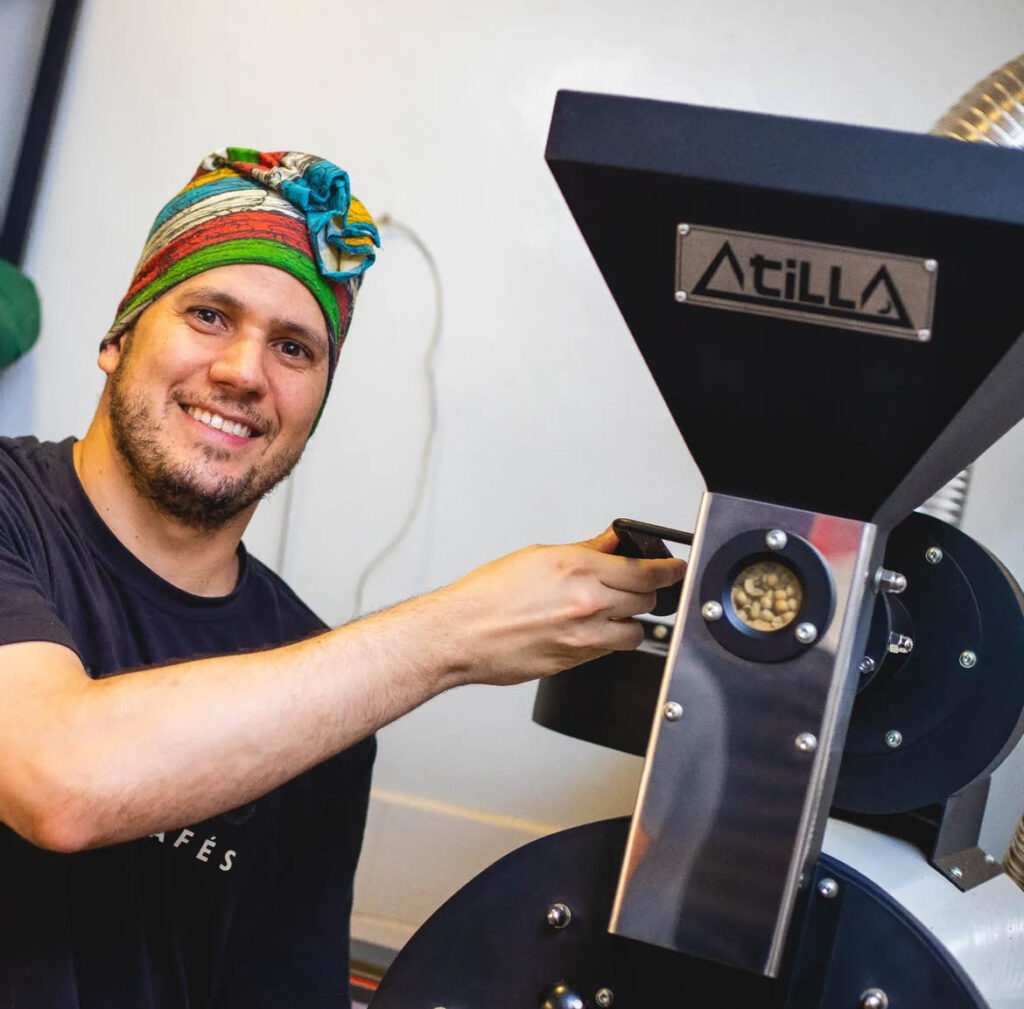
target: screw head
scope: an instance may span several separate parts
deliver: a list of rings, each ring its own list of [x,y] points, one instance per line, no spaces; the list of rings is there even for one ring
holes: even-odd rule
[[[605,987],[598,990],[595,994],[594,1000],[596,1005],[602,1009],[606,1009],[612,1005],[614,1001],[614,994],[611,989]]]
[[[687,299],[687,293],[681,290],[675,291],[675,298],[676,302],[681,303],[685,302]]]
[[[942,550],[936,546],[930,546],[925,553],[925,558],[928,563],[934,565],[940,563],[942,560],[944,555]]]
[[[988,864],[996,864],[996,858],[990,854],[986,854],[984,857],[984,861]]]
[[[663,712],[665,719],[672,722],[679,721],[683,713],[683,707],[680,703],[673,701],[669,701],[664,705]]]
[[[546,920],[549,925],[556,929],[562,929],[568,926],[572,918],[572,913],[570,909],[566,904],[560,902],[552,905],[547,912],[546,916]]]
[[[865,991],[861,996],[859,1004],[860,1009],[888,1009],[889,1001],[887,994],[883,990],[876,988],[872,988]]]
[[[959,656],[959,662],[962,667],[966,669],[972,669],[977,663],[978,659],[976,653],[971,650],[963,650]]]
[[[861,661],[858,668],[861,675],[865,675],[874,671],[876,667],[876,662],[871,656],[864,656]]]
[[[680,223],[677,227],[677,233],[682,236],[684,236],[688,234],[690,230],[690,226],[684,223]]]
[[[668,637],[669,633],[669,629],[667,625],[661,624],[655,624],[652,630],[652,635],[655,640],[662,641]]]
[[[719,619],[723,616],[723,606],[717,601],[711,600],[704,603],[701,608],[701,615],[707,621],[715,621]]]
[[[816,750],[818,743],[816,736],[809,732],[802,732],[795,737],[794,744],[797,750],[804,753],[810,753]]]
[[[963,872],[961,868],[957,866],[953,866],[950,870],[950,875],[956,879],[962,879],[963,875]]]
[[[818,633],[816,626],[808,622],[802,622],[795,629],[795,636],[801,644],[811,644],[816,640]]]
[[[835,879],[828,877],[819,880],[817,887],[817,891],[820,896],[826,899],[834,899],[838,894],[839,890],[839,886]]]
[[[776,529],[770,531],[766,534],[765,541],[767,547],[771,550],[776,551],[784,549],[788,541],[787,535],[783,530]]]
[[[891,632],[887,644],[887,649],[890,653],[903,655],[911,653],[914,647],[914,641],[910,636],[901,634],[895,632]]]
[[[938,265],[936,260],[932,259],[926,259],[923,263],[924,269],[928,272],[935,272]]]
[[[932,335],[930,330],[926,329],[922,329],[917,332],[917,337],[920,342],[926,342],[930,341]]]
[[[900,747],[902,745],[903,739],[902,733],[896,729],[888,730],[884,736],[886,745],[893,749]]]

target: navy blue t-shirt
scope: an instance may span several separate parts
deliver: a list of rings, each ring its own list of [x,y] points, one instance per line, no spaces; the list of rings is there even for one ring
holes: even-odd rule
[[[370,738],[248,805],[187,827],[88,852],[64,855],[38,849],[0,823],[0,1009],[348,1009],[348,932],[353,878],[365,821],[375,742]],[[103,677],[158,664],[282,645],[322,632],[326,627],[275,574],[240,549],[240,580],[231,595],[212,599],[190,595],[158,577],[118,541],[90,504],[73,469],[72,439],[56,444],[27,439],[0,439],[0,644],[50,640],[76,651],[90,676]]]

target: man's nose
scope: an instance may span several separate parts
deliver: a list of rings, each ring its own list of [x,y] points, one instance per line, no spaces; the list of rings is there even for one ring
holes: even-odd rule
[[[237,334],[220,346],[210,365],[210,380],[221,385],[226,385],[248,393],[260,393],[266,388],[265,349],[263,338],[257,335]]]

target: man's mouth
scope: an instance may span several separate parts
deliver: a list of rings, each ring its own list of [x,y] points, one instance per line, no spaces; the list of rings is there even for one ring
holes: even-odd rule
[[[260,434],[244,423],[227,419],[220,415],[194,406],[182,407],[192,418],[214,429],[242,438],[251,438],[256,437]]]

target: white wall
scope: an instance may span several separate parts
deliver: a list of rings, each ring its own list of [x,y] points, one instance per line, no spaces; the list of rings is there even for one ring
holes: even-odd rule
[[[803,1],[769,4],[753,0],[489,0],[405,0],[348,6],[329,0],[296,0],[284,7],[231,0],[180,0],[172,5],[86,0],[27,265],[40,286],[46,313],[42,341],[25,364],[0,376],[0,431],[30,430],[53,437],[84,429],[100,390],[94,350],[126,285],[150,219],[207,150],[227,144],[314,150],[350,168],[356,193],[377,213],[388,211],[420,232],[440,263],[446,295],[446,326],[437,368],[441,418],[426,501],[408,537],[370,580],[365,601],[372,608],[446,582],[477,563],[527,542],[582,538],[622,513],[686,529],[694,518],[701,483],[541,158],[554,94],[565,86],[923,131],[973,83],[1024,48],[1024,9],[1018,0]],[[541,730],[529,721],[533,689],[465,689],[439,699],[381,734],[378,788],[358,894],[357,935],[397,943],[454,885],[510,846],[554,828],[630,809],[640,762]],[[409,242],[394,234],[366,284],[331,404],[295,483],[283,570],[326,619],[349,618],[357,574],[400,525],[409,503],[426,420],[422,364],[434,307],[427,269]],[[1024,489],[1017,430],[980,464],[968,518],[971,532],[1024,575],[1024,529],[1016,510]],[[249,539],[256,552],[275,560],[285,495],[277,495]]]

